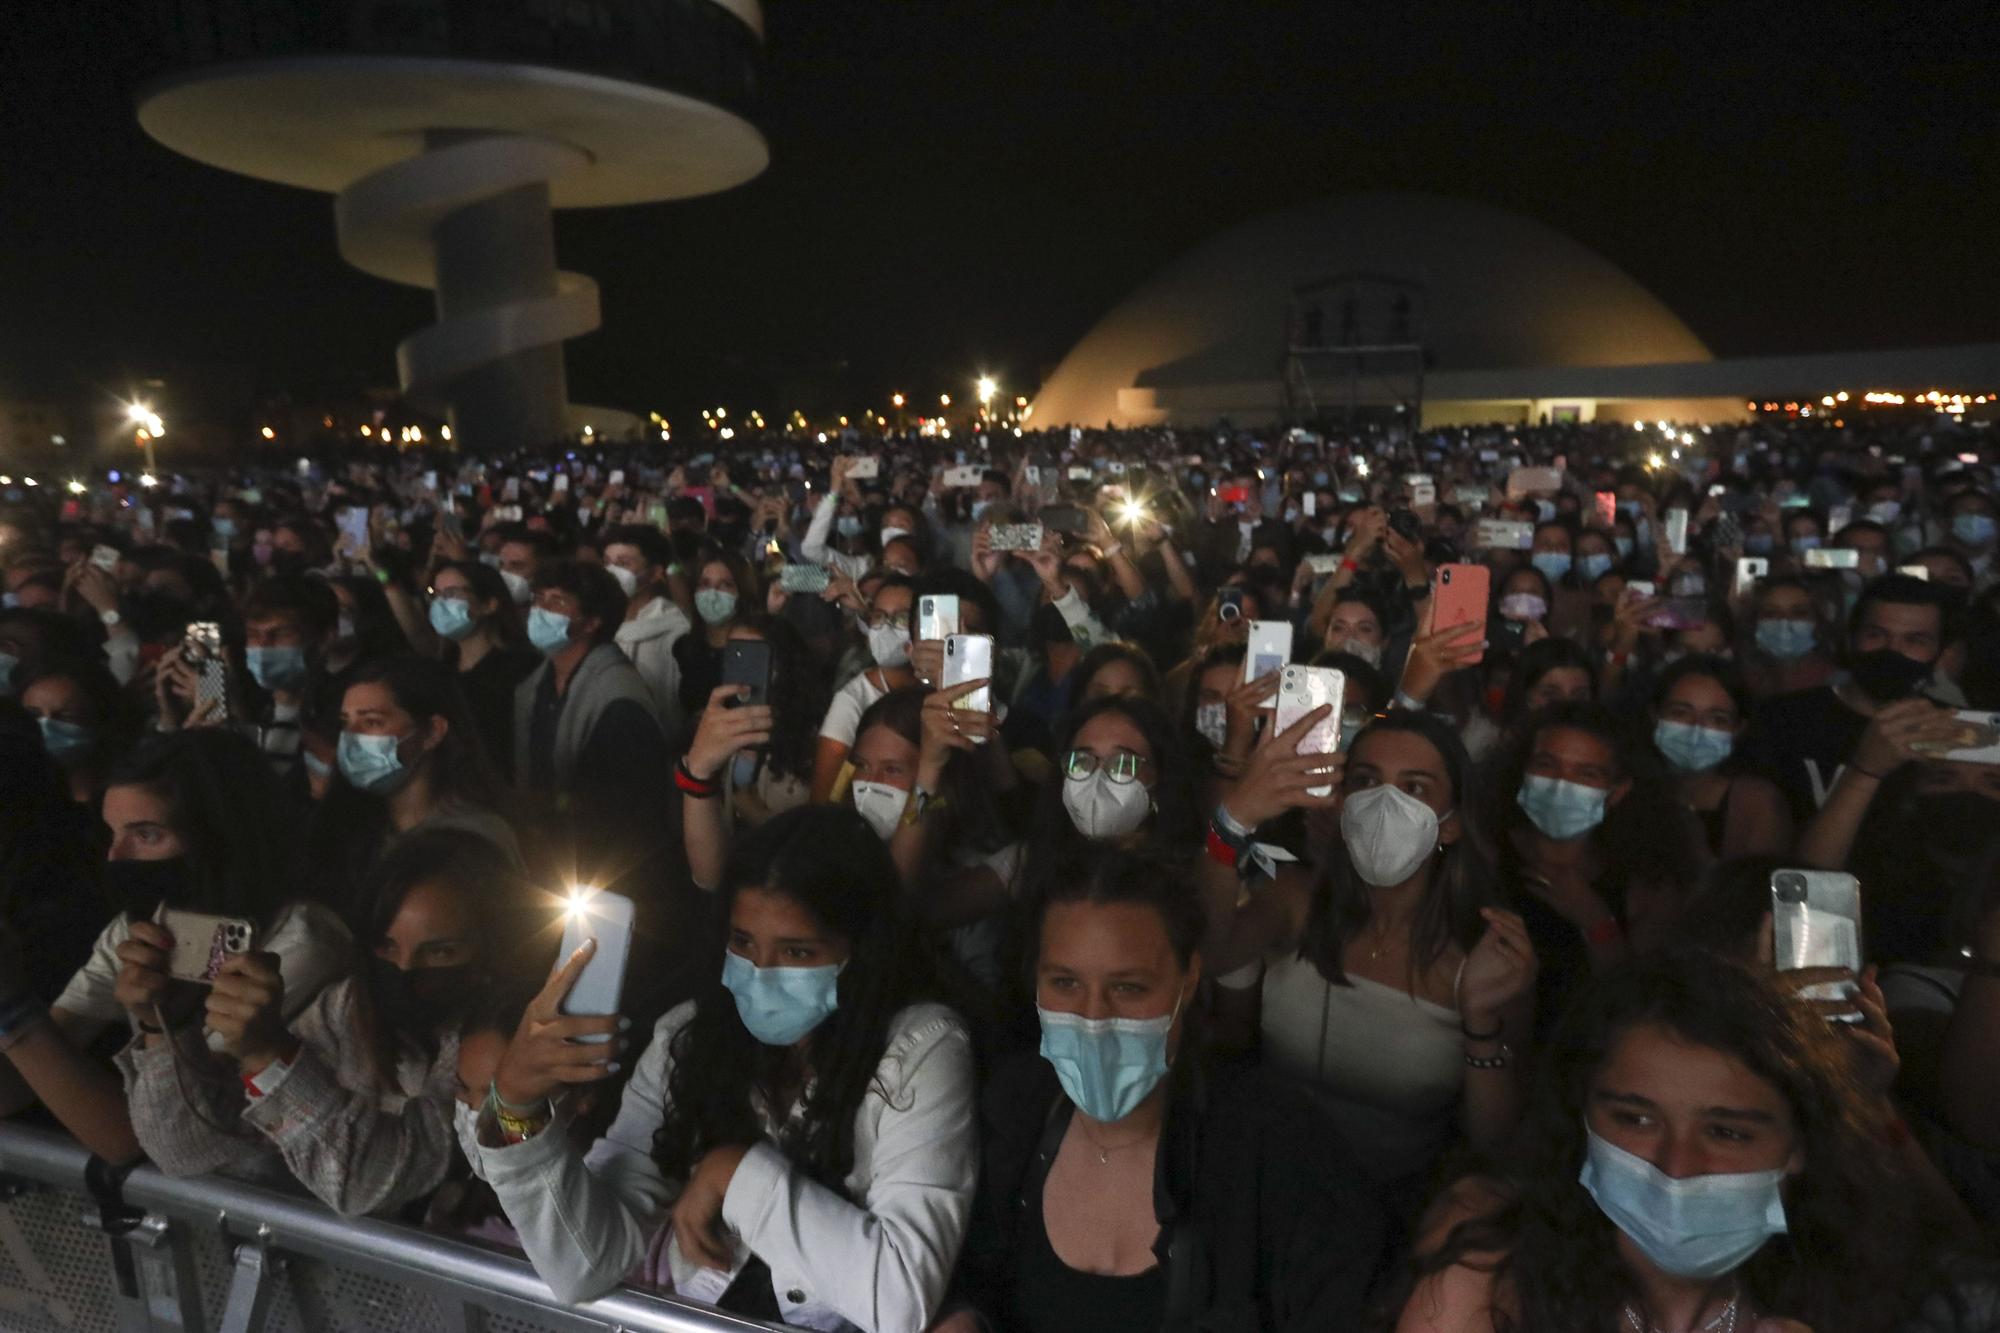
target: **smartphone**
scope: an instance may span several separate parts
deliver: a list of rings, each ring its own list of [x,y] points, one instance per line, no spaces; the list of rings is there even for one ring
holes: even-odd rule
[[[1958,710],[1953,714],[1959,724],[1958,732],[1951,740],[1936,744],[1917,744],[1910,747],[1929,757],[1950,761],[1984,764],[2000,764],[2000,713],[1976,710]]]
[[[789,593],[819,594],[824,592],[829,583],[829,572],[825,567],[809,564],[786,564],[780,572],[780,584],[782,589]]]
[[[625,471],[622,469],[615,469],[610,472],[606,482],[610,486],[622,486],[625,481]]]
[[[989,549],[995,552],[1032,551],[1041,549],[1044,538],[1044,524],[1038,523],[1000,524],[991,527],[989,534]]]
[[[1037,465],[1026,465],[1023,469],[1023,482],[1026,486],[1039,488],[1042,484],[1041,475],[1041,468]]]
[[[1669,550],[1675,554],[1686,554],[1689,517],[1688,511],[1681,508],[1668,509],[1665,518],[1665,530]]]
[[[99,544],[94,547],[89,557],[91,564],[108,573],[114,569],[119,559],[119,551],[108,545]]]
[[[1930,578],[1930,571],[1928,566],[1920,564],[1897,565],[1894,571],[1898,574],[1928,582]]]
[[[951,633],[945,640],[942,687],[948,689],[975,680],[991,680],[992,674],[994,640],[989,635]],[[954,703],[953,708],[969,711],[991,711],[991,690],[990,685],[976,690]]]
[[[1057,505],[1042,507],[1038,513],[1040,524],[1047,529],[1070,536],[1082,536],[1088,529],[1088,513],[1083,507],[1075,505]]]
[[[1608,529],[1614,526],[1617,515],[1617,499],[1614,491],[1599,491],[1594,494],[1597,518],[1600,525]]]
[[[353,505],[341,512],[338,521],[339,531],[347,537],[356,551],[366,552],[370,546],[369,513],[365,506]]]
[[[1740,598],[1747,595],[1758,581],[1769,575],[1769,559],[1764,557],[1740,557],[1737,561],[1732,596]]]
[[[855,457],[849,465],[846,474],[847,478],[853,480],[870,480],[879,478],[880,459],[876,456]]]
[[[173,937],[173,945],[169,959],[169,974],[176,979],[211,986],[221,966],[229,957],[246,952],[252,947],[255,926],[249,920],[174,910],[162,904],[153,919]]]
[[[1305,564],[1318,577],[1330,576],[1338,571],[1345,557],[1338,553],[1330,554],[1310,554],[1304,557]]]
[[[1067,470],[1067,479],[1072,482],[1087,481],[1091,480],[1093,474],[1091,469],[1086,466],[1070,466]]]
[[[985,469],[977,465],[948,467],[943,474],[943,484],[948,488],[976,488],[984,479]]]
[[[515,477],[509,477],[504,481],[501,494],[502,501],[511,503],[519,499],[520,480]]]
[[[565,925],[558,960],[564,964],[587,939],[596,938],[597,948],[560,1005],[562,1015],[600,1017],[618,1014],[631,949],[635,911],[634,901],[624,896],[583,886],[572,889],[565,913]],[[610,1034],[577,1037],[579,1042],[602,1043],[610,1041]]]
[[[1561,488],[1562,474],[1558,469],[1549,467],[1517,467],[1509,474],[1506,485],[1507,494],[1512,498],[1543,494],[1552,494]]]
[[[182,643],[182,659],[197,669],[195,707],[212,703],[214,716],[226,720],[228,716],[228,660],[224,650],[220,625],[216,622],[192,622],[187,626]]]
[[[1834,871],[1783,869],[1771,872],[1771,887],[1775,965],[1781,971],[1812,967],[1846,967],[1859,973],[1863,966],[1860,915],[1861,899],[1859,881],[1850,874]],[[1854,998],[1858,989],[1852,982],[1809,987],[1799,993],[1803,999],[1835,1001]],[[1859,1023],[1864,1017],[1858,1012],[1833,1016],[1835,1021]]]
[[[960,625],[960,598],[956,595],[927,595],[919,598],[917,632],[915,637],[922,641],[941,641],[958,634]]]
[[[1526,522],[1495,519],[1480,519],[1475,528],[1475,545],[1481,549],[1526,551],[1532,549],[1534,525]]]
[[[551,491],[552,495],[565,493],[569,490],[570,480],[568,473],[558,473],[553,479]]]
[[[1240,587],[1223,587],[1217,594],[1218,619],[1225,623],[1232,623],[1242,618],[1244,607],[1244,590]]]
[[[1118,460],[1112,460],[1106,463],[1106,470],[1110,475],[1123,476],[1127,470],[1127,464]]]
[[[1657,595],[1657,589],[1655,581],[1634,579],[1628,580],[1625,591],[1637,598],[1651,598]]]
[[[1434,631],[1468,623],[1480,625],[1483,640],[1490,594],[1490,569],[1482,565],[1458,563],[1439,566],[1435,580],[1433,594],[1435,600]]]
[[[1436,502],[1436,489],[1434,485],[1429,483],[1425,483],[1410,486],[1410,503],[1413,509],[1424,508],[1434,506]]]
[[[1310,490],[1301,495],[1300,499],[1302,515],[1306,517],[1316,517],[1317,495]]]
[[[724,644],[721,666],[721,684],[748,685],[751,691],[747,697],[739,697],[737,707],[768,704],[771,655],[768,641],[733,639]]]
[[[1811,569],[1840,570],[1858,568],[1859,553],[1856,549],[1841,547],[1819,547],[1807,550],[1804,554],[1804,567]]]
[[[1334,668],[1286,665],[1281,674],[1273,724],[1278,733],[1287,730],[1307,714],[1323,705],[1331,705],[1331,712],[1299,739],[1296,750],[1300,754],[1333,754],[1341,750],[1342,710],[1345,681],[1344,672]],[[1308,795],[1323,797],[1331,795],[1332,786],[1307,787]]]
[[[1482,486],[1457,486],[1451,491],[1454,504],[1475,509],[1482,508],[1488,503],[1490,496],[1488,489]]]
[[[1252,620],[1249,626],[1245,662],[1245,682],[1249,683],[1282,669],[1290,660],[1293,637],[1293,627],[1290,621],[1272,621]]]

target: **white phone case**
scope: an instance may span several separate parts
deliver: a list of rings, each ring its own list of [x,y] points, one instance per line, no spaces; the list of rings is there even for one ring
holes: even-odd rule
[[[1252,621],[1249,627],[1245,660],[1245,684],[1282,669],[1290,661],[1293,639],[1293,625],[1288,621]]]
[[[576,980],[559,1009],[565,1016],[610,1016],[618,1013],[631,950],[635,911],[632,899],[611,892],[584,890],[571,899],[557,963],[562,966],[587,939],[596,938],[597,949]],[[608,1035],[584,1036],[579,1041],[602,1043],[610,1040]]]
[[[956,595],[927,595],[919,598],[917,639],[921,641],[941,641],[960,632],[960,598]]]
[[[855,458],[850,465],[846,474],[849,479],[862,480],[878,478],[879,472],[879,458],[872,456]]]
[[[1345,673],[1335,668],[1288,665],[1282,670],[1274,720],[1275,729],[1281,734],[1322,704],[1331,704],[1331,713],[1299,740],[1297,753],[1336,753],[1340,749]],[[1331,785],[1307,788],[1309,795],[1321,797],[1331,794]]]

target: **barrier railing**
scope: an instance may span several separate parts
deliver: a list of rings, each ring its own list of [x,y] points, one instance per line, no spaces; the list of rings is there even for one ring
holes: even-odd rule
[[[644,1333],[749,1333],[774,1327],[687,1302],[622,1290],[575,1306],[560,1304],[525,1261],[422,1231],[369,1219],[342,1218],[314,1201],[213,1177],[175,1179],[141,1166],[122,1183],[124,1210],[107,1225],[87,1179],[88,1155],[68,1137],[48,1130],[0,1122],[0,1329],[58,1333],[389,1333],[393,1330],[443,1330],[449,1333],[536,1333],[610,1329]]]

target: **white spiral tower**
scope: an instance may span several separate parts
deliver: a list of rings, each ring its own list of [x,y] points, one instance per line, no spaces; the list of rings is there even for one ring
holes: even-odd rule
[[[544,445],[568,433],[563,343],[599,326],[596,282],[556,266],[552,210],[674,200],[730,189],[762,172],[770,155],[756,122],[763,24],[754,0],[177,0],[162,36],[168,69],[140,92],[137,115],[146,133],[182,155],[244,175],[334,194],[339,249],[348,262],[371,275],[436,292],[437,323],[405,337],[396,354],[402,386],[410,400],[450,418],[460,447],[489,451]]]

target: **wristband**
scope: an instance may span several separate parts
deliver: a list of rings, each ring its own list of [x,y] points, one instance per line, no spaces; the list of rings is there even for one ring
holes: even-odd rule
[[[1351,557],[1343,556],[1338,568],[1340,572],[1354,572],[1358,571],[1358,563]]]
[[[1619,942],[1622,938],[1622,927],[1616,916],[1607,916],[1591,927],[1585,934],[1586,942],[1593,947],[1606,948]]]
[[[1234,846],[1241,848],[1252,840],[1255,830],[1243,824],[1231,814],[1223,804],[1218,804],[1213,813],[1213,827],[1222,834]]]
[[[1239,854],[1239,849],[1224,838],[1212,821],[1207,831],[1205,845],[1207,856],[1219,864],[1232,869],[1236,867]]]
[[[684,757],[677,761],[674,772],[674,783],[680,791],[693,798],[703,800],[716,798],[721,788],[717,782],[698,778],[689,770]]]
[[[1503,1044],[1495,1055],[1490,1057],[1479,1057],[1468,1052],[1463,1056],[1464,1064],[1470,1069],[1484,1071],[1496,1071],[1508,1068],[1512,1060],[1512,1049]]]
[[[1114,542],[1107,547],[1103,548],[1102,553],[1103,558],[1107,560],[1113,559],[1122,553],[1122,543]]]
[[[1607,653],[1606,658],[1607,664],[1613,667],[1622,668],[1626,666],[1629,660],[1629,653],[1621,651]]]
[[[289,1074],[291,1067],[301,1053],[302,1045],[297,1037],[288,1037],[288,1049],[255,1074],[240,1073],[241,1081],[248,1096],[254,1100],[262,1097],[275,1090],[277,1085]]]

